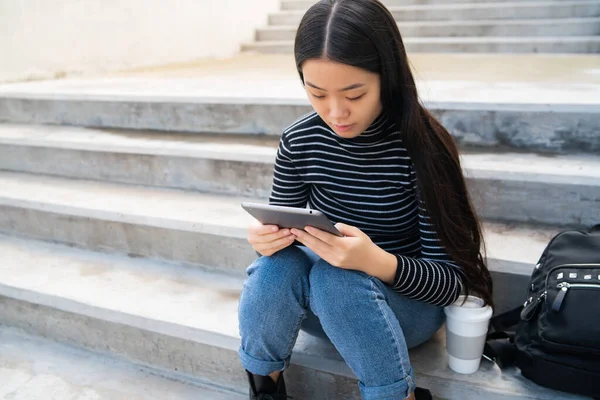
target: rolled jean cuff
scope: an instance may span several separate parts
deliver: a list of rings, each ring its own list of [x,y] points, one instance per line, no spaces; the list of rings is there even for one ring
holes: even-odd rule
[[[391,400],[404,399],[410,395],[415,390],[416,386],[412,377],[412,371],[411,374],[399,381],[389,385],[373,387],[365,387],[361,382],[359,385],[362,396],[364,400]]]
[[[249,371],[254,374],[266,376],[275,371],[282,371],[289,367],[290,358],[283,361],[265,361],[256,359],[251,356],[247,353],[240,347],[239,352],[238,351],[243,368]]]

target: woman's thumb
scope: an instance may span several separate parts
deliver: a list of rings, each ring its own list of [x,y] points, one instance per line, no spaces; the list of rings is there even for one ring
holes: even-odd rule
[[[352,226],[341,223],[336,223],[338,224],[335,224],[336,229],[345,236],[355,237],[360,235],[361,233],[360,229],[357,228]]]

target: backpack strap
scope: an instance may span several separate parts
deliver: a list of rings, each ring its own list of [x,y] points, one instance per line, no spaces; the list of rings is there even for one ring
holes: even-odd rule
[[[508,329],[517,325],[521,318],[521,313],[523,309],[523,305],[516,308],[491,318],[490,323],[492,327],[495,331],[504,331]]]
[[[484,347],[483,357],[498,365],[501,370],[513,364],[516,360],[517,350],[514,344],[514,332],[493,332],[487,336],[486,343]]]
[[[489,333],[486,338],[486,343],[484,347],[483,357],[497,364],[502,369],[515,363],[517,352],[514,342],[515,332],[509,329],[517,324],[521,318],[520,316],[523,309],[523,305],[514,309],[499,315],[492,318],[490,322],[493,332]]]

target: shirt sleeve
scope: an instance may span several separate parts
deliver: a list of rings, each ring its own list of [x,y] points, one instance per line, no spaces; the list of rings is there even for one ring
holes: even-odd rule
[[[274,169],[274,173],[272,189],[269,201],[269,204],[274,205],[293,207],[305,208],[307,204],[309,192],[309,188],[302,178],[299,174],[293,162],[293,153],[291,148],[284,135],[280,141],[277,152]]]
[[[421,246],[421,257],[409,257],[395,253],[398,264],[392,288],[399,293],[408,297],[434,305],[445,306],[452,304],[462,292],[464,276],[461,269],[451,258],[440,241],[427,211],[425,203],[420,198],[416,189],[418,204],[418,216]]]

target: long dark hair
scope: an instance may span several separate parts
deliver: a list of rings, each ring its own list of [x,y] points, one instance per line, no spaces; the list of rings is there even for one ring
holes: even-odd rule
[[[295,42],[295,56],[297,68],[303,83],[302,63],[310,59],[326,59],[360,68],[379,74],[381,81],[381,97],[383,108],[396,122],[407,150],[412,159],[418,180],[419,189],[439,238],[453,260],[461,266],[465,275],[467,292],[474,292],[492,306],[492,280],[483,255],[485,251],[481,227],[470,198],[460,164],[458,149],[451,135],[431,113],[420,103],[415,83],[400,33],[395,20],[387,8],[377,0],[321,0],[306,12],[298,29]]]

